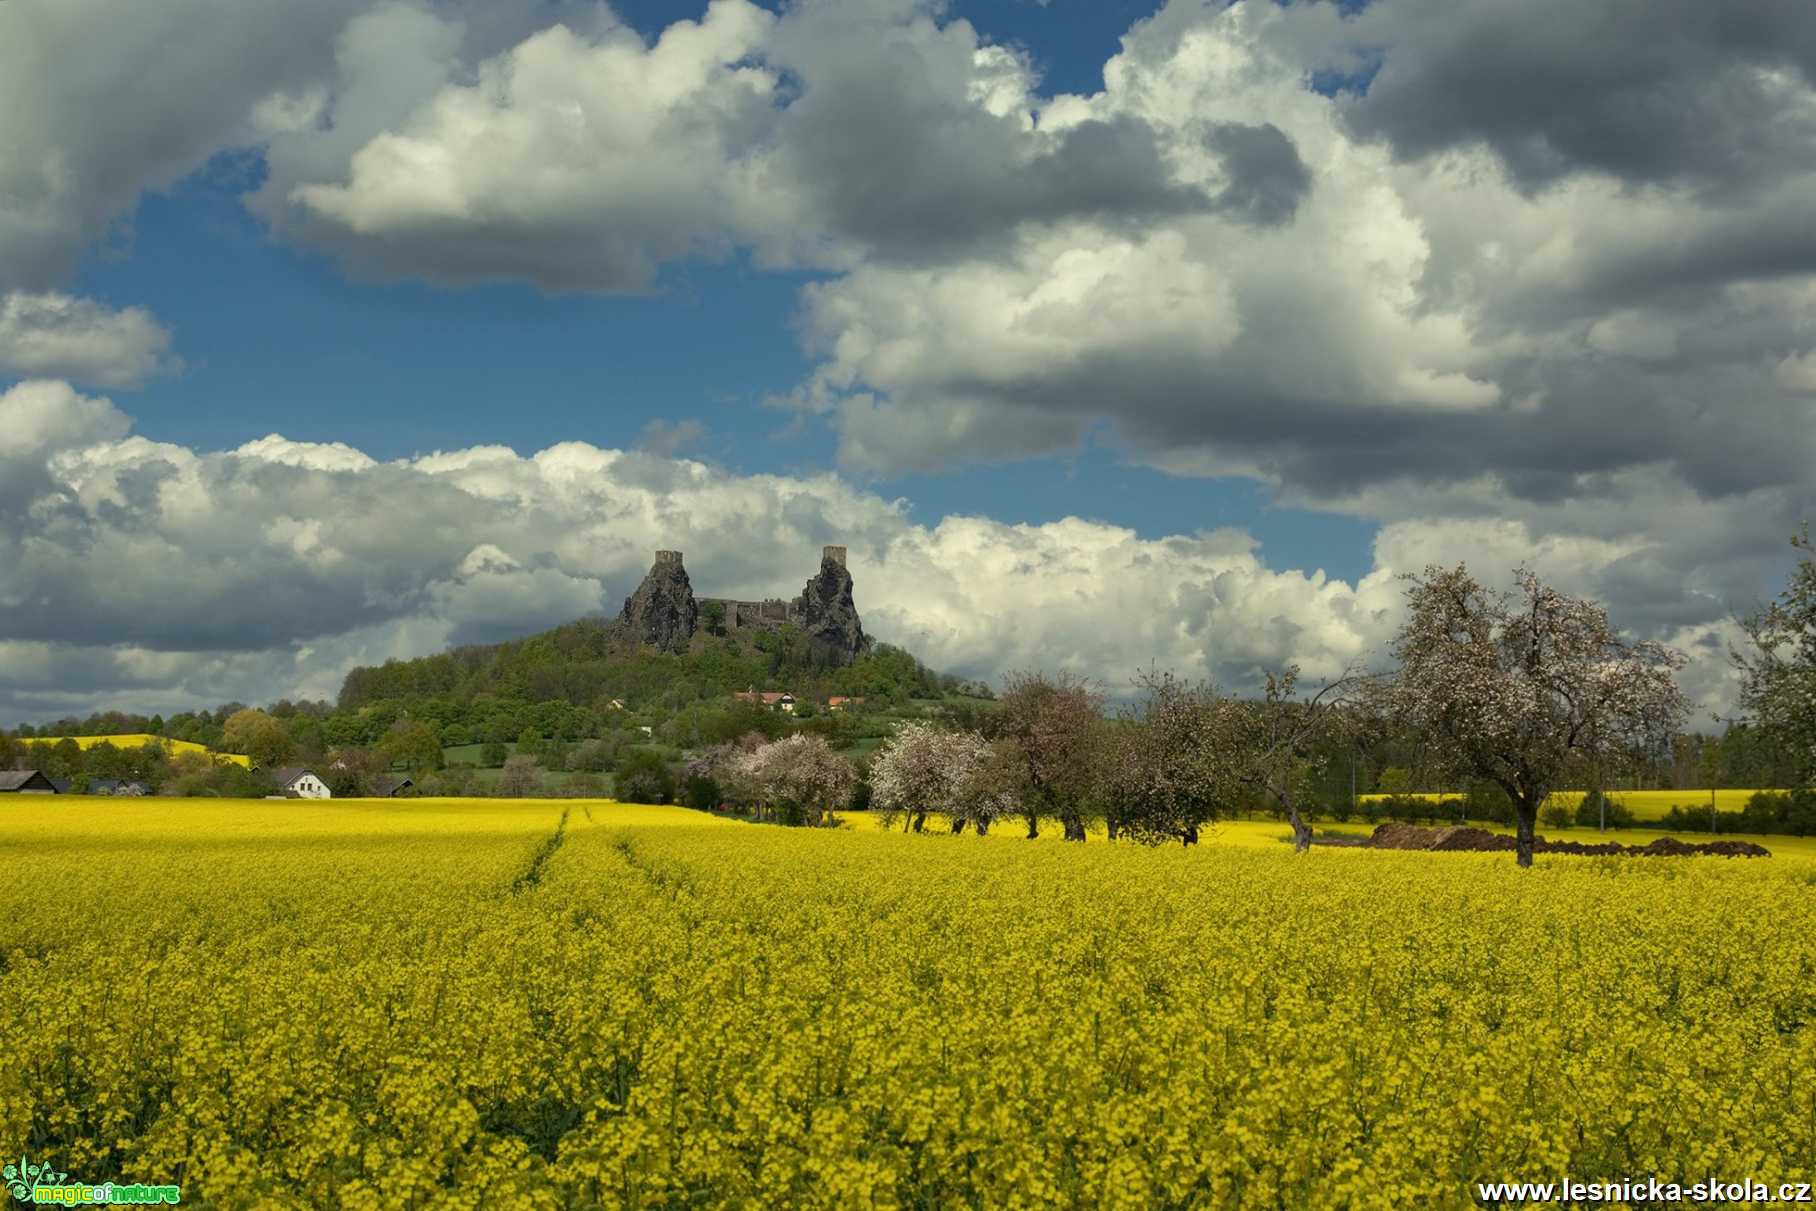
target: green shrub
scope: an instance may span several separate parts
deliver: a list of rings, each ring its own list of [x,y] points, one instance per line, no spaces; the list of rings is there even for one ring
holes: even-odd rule
[[[1471,781],[1467,788],[1466,809],[1468,818],[1473,821],[1511,825],[1515,823],[1515,811],[1511,800],[1500,786],[1490,781]]]
[[[1637,822],[1632,812],[1618,800],[1607,796],[1598,790],[1592,790],[1585,795],[1575,812],[1575,823],[1580,828],[1599,828],[1604,821],[1608,829],[1624,829],[1634,827]]]
[[[721,789],[715,778],[702,774],[690,774],[685,781],[682,794],[682,802],[689,807],[702,810],[710,810],[716,808],[722,799]]]
[[[1689,831],[1714,832],[1714,809],[1707,804],[1700,805],[1673,805],[1661,820],[1663,827],[1669,831]]]
[[[660,752],[647,748],[628,749],[619,760],[615,782],[617,799],[627,802],[649,804],[667,804],[675,798],[676,781],[674,773]]]
[[[1550,828],[1568,828],[1575,822],[1576,813],[1567,803],[1548,803],[1541,807],[1538,815],[1539,823]]]
[[[1445,816],[1446,811],[1455,811],[1449,805],[1452,801],[1440,802],[1410,794],[1393,794],[1364,806],[1379,808],[1380,814],[1392,819],[1407,823],[1433,823]],[[1366,813],[1372,820],[1381,818],[1371,813]]]

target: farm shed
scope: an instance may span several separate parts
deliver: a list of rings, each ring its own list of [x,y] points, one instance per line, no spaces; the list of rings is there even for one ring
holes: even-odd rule
[[[57,794],[58,790],[52,780],[37,770],[10,770],[0,772],[0,793],[37,794]]]

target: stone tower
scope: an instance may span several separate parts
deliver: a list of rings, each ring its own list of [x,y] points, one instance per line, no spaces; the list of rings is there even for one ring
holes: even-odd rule
[[[870,646],[871,640],[864,634],[853,597],[853,580],[846,566],[847,549],[843,546],[825,546],[819,572],[807,582],[802,594],[791,605],[792,620],[805,632],[818,654],[836,663],[847,664]]]
[[[620,618],[636,641],[676,653],[686,652],[697,624],[698,607],[679,551],[659,550],[651,569],[632,596],[626,599]]]

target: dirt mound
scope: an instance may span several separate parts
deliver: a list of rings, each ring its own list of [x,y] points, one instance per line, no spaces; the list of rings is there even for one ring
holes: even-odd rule
[[[1770,857],[1770,849],[1755,843],[1736,841],[1718,841],[1703,844],[1701,848],[1704,854],[1732,857]]]
[[[1469,826],[1450,826],[1436,831],[1432,843],[1424,848],[1436,851],[1471,852],[1491,852],[1516,849],[1517,843],[1514,837]]]
[[[1389,821],[1378,826],[1361,845],[1374,849],[1456,852],[1504,852],[1518,849],[1515,837],[1470,826],[1430,828]],[[1738,841],[1688,843],[1673,837],[1658,838],[1643,848],[1612,842],[1551,841],[1535,835],[1533,852],[1587,856],[1681,856],[1770,857],[1770,851],[1754,843]]]
[[[1673,837],[1662,837],[1637,852],[1653,856],[1676,856],[1709,855],[1729,857],[1751,857],[1770,856],[1770,850],[1754,843],[1728,840],[1703,843],[1687,843]]]
[[[1601,842],[1549,841],[1542,838],[1535,838],[1534,853],[1560,853],[1584,856],[1604,855],[1609,856],[1639,853],[1637,849],[1614,842]]]
[[[1430,848],[1437,837],[1439,830],[1395,822],[1388,822],[1378,825],[1366,843],[1369,848],[1411,850],[1425,850]]]

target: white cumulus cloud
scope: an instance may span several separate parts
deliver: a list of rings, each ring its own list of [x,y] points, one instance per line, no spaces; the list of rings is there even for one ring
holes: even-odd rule
[[[144,307],[132,307],[116,310],[90,300],[55,292],[12,291],[0,295],[0,375],[70,380],[110,388],[134,387],[164,367],[171,336]]]
[[[1548,538],[1523,522],[1461,516],[1468,499],[1453,500],[1450,520],[1406,519],[1382,530],[1370,572],[1353,582],[1271,563],[1249,534],[1231,528],[1148,537],[1124,527],[1072,516],[1036,526],[954,514],[929,525],[912,520],[906,502],[884,498],[839,476],[738,475],[699,461],[565,443],[527,456],[488,446],[381,463],[342,446],[307,447],[272,438],[235,451],[205,452],[131,435],[121,412],[58,383],[30,383],[0,395],[0,420],[30,439],[9,452],[8,480],[33,487],[0,499],[0,710],[28,719],[101,704],[159,708],[300,694],[332,696],[350,666],[520,635],[586,614],[616,611],[662,547],[682,549],[698,593],[746,598],[792,595],[815,569],[822,544],[846,545],[867,629],[948,671],[989,680],[1016,668],[1072,669],[1121,690],[1149,664],[1246,688],[1260,669],[1297,661],[1314,679],[1380,656],[1400,617],[1400,573],[1462,558],[1494,580],[1523,561],[1570,588],[1606,596],[1626,626],[1696,646],[1693,684],[1714,703],[1731,694],[1724,654],[1708,641],[1728,626],[1720,601],[1682,610],[1702,581],[1680,584],[1668,549],[1612,514],[1607,533]],[[1761,562],[1735,556],[1728,576],[1760,583]],[[1684,528],[1690,546],[1715,542],[1720,525]],[[1677,611],[1643,609],[1666,590]]]

